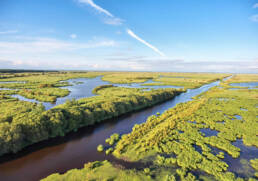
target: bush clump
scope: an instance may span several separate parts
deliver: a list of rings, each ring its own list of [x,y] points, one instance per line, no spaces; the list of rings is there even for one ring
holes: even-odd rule
[[[102,152],[104,149],[103,145],[100,144],[99,146],[98,144],[97,151]]]

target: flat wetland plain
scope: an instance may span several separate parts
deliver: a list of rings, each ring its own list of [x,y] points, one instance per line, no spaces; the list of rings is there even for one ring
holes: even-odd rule
[[[225,181],[242,180],[254,181],[258,179],[258,74],[179,73],[149,72],[12,72],[0,73],[0,180],[109,180],[190,180],[221,180]]]

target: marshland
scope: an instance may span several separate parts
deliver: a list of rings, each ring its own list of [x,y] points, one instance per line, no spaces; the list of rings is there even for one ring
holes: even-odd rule
[[[179,179],[184,180],[240,180],[253,179],[257,176],[256,165],[258,151],[257,146],[257,89],[251,88],[258,78],[257,74],[235,74],[189,73],[109,72],[34,72],[32,73],[2,73],[0,81],[0,99],[1,110],[0,119],[1,139],[0,177],[6,180],[14,180],[18,178],[22,180],[69,180],[74,177],[78,180],[105,179],[119,179],[123,178],[141,180]],[[238,89],[231,89],[238,87],[243,81],[245,86]],[[182,79],[187,80],[183,86]]]
[[[56,0],[0,0],[0,181],[182,181],[258,181],[258,15],[258,0],[218,0],[214,1],[200,0],[161,0],[68,0],[64,1]]]

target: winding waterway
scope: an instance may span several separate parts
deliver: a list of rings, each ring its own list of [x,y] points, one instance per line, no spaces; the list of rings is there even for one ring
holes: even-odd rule
[[[64,104],[67,100],[77,99],[91,97],[96,95],[92,93],[92,91],[95,87],[103,85],[112,84],[110,83],[102,80],[102,76],[99,76],[95,78],[82,78],[70,79],[64,82],[68,82],[70,86],[60,87],[66,90],[67,88],[70,92],[68,96],[57,98],[57,100],[55,103],[45,102],[41,102],[34,99],[29,99],[17,94],[13,95],[11,96],[20,100],[25,101],[36,103],[42,103],[45,107],[46,111],[60,104]],[[113,84],[113,85],[118,87],[137,88],[145,88],[146,90],[162,88],[183,88],[183,87],[167,85],[169,86],[145,86],[141,85],[144,83],[134,83],[130,84]],[[154,83],[152,82],[154,81],[150,80],[145,82],[146,83]],[[11,89],[1,89],[0,87],[0,90],[13,90]],[[14,83],[12,82],[4,82],[7,83]]]

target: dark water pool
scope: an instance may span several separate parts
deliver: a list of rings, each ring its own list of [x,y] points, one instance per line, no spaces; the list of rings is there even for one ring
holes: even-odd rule
[[[229,171],[234,173],[239,177],[247,178],[245,177],[251,177],[254,175],[255,171],[251,166],[249,162],[252,158],[253,159],[257,158],[258,154],[258,149],[254,146],[248,146],[244,145],[242,139],[239,139],[232,143],[232,144],[237,147],[241,149],[240,154],[241,155],[237,158],[233,158],[227,153],[215,147],[209,146],[212,150],[213,155],[214,154],[218,154],[219,152],[223,152],[224,154],[224,158],[223,160],[229,165],[228,170]]]
[[[209,128],[203,128],[199,130],[201,131],[200,132],[205,134],[205,137],[216,136],[217,136],[217,135],[219,132],[215,130],[213,130]]]

